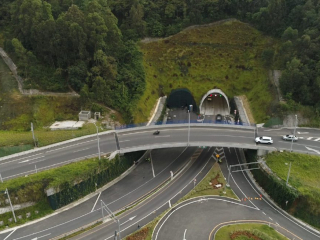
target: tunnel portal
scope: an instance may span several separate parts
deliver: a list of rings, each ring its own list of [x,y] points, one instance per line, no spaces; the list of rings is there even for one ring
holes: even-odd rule
[[[230,108],[228,99],[224,92],[219,89],[211,89],[204,95],[200,103],[199,110],[200,108],[200,114],[207,115],[215,115],[220,114],[224,116],[230,114]]]

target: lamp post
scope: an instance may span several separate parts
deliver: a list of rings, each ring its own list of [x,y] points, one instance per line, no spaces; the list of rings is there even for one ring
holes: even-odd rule
[[[101,158],[100,148],[99,139],[99,133],[97,125],[94,123],[93,124],[95,125],[97,132],[97,139],[98,147],[99,157],[99,161]]]
[[[189,147],[190,135],[190,123],[191,125],[190,120],[190,112],[192,111],[193,107],[193,105],[189,105],[188,116],[189,114],[189,119],[188,134],[188,145]]]
[[[288,185],[289,178],[290,174],[291,166],[291,162],[290,162],[287,176],[286,185]]]
[[[295,136],[297,124],[297,115],[295,115],[295,119],[296,118],[294,131],[291,143],[291,147],[290,152],[292,152],[293,142],[293,140]]]
[[[110,218],[114,220],[114,222],[118,224],[118,230],[119,240],[121,240],[121,231],[120,227],[121,225],[119,220],[109,208],[101,199],[101,203],[102,217],[103,222],[105,217],[103,212],[104,210],[109,214]],[[115,231],[115,239],[117,236],[117,231]],[[131,218],[130,220],[132,220]]]

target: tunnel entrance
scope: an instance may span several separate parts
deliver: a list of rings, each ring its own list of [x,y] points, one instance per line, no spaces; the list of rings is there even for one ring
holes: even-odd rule
[[[228,99],[224,92],[219,89],[211,89],[204,95],[200,103],[200,114],[202,114],[208,116],[215,116],[219,114],[225,116],[230,114],[230,108]]]
[[[193,111],[196,112],[197,112],[198,109],[195,101],[191,93],[188,89],[182,88],[180,89],[176,89],[171,92],[167,101],[167,107],[171,109],[178,108],[183,108],[188,109],[186,108],[190,105],[193,105]]]

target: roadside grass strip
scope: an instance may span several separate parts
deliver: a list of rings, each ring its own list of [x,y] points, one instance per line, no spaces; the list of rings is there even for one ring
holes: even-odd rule
[[[231,240],[236,238],[237,239],[248,239],[254,239],[255,236],[262,240],[287,240],[289,239],[277,231],[282,230],[287,232],[288,234],[292,234],[285,229],[273,223],[269,223],[264,221],[257,221],[253,220],[253,221],[248,220],[246,221],[234,221],[225,223],[221,223],[218,227],[217,225],[214,230],[215,232],[214,236],[209,237],[209,240]],[[294,238],[291,239],[302,240],[295,235],[290,235]],[[277,230],[273,229],[276,228]],[[273,224],[274,228],[272,226]]]

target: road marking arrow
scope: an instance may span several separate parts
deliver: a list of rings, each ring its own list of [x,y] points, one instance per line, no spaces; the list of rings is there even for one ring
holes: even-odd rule
[[[316,153],[320,154],[320,150],[319,152],[318,150],[307,147],[306,147],[308,150],[316,152]]]

